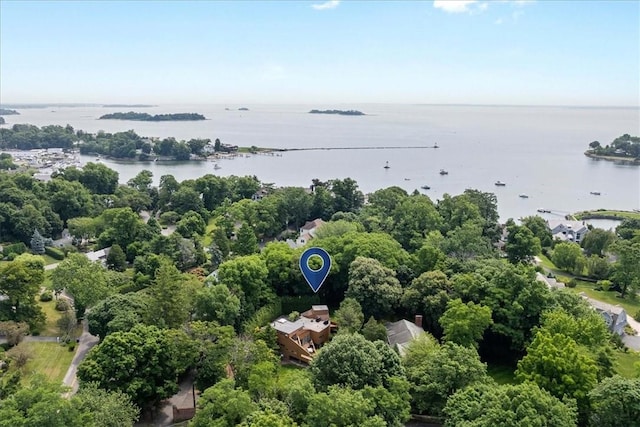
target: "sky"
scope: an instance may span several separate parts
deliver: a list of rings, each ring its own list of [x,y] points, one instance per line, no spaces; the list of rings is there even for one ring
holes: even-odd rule
[[[363,0],[323,1],[28,1],[0,0],[0,103],[305,104],[319,103],[352,104],[356,103],[640,106],[640,1],[482,1],[367,1]]]

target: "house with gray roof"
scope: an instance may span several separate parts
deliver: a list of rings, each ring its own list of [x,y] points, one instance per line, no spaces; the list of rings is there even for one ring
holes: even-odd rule
[[[403,319],[396,322],[391,322],[386,324],[387,336],[388,345],[402,356],[404,355],[407,347],[412,341],[425,333],[422,327],[422,316],[417,314],[413,323],[407,320]]]

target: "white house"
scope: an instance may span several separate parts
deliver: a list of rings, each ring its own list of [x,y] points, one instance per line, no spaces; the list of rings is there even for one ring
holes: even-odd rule
[[[547,220],[547,224],[554,239],[558,239],[563,241],[574,242],[580,244],[589,230],[584,222],[579,221],[557,220]]]
[[[299,232],[299,236],[296,242],[296,246],[299,247],[303,246],[316,236],[316,232],[318,228],[322,226],[325,223],[322,219],[318,218],[307,222],[300,228]]]
[[[619,335],[624,335],[624,328],[627,324],[627,315],[625,311],[621,306],[604,303],[582,295],[582,297],[586,299],[595,310],[601,314],[610,331]]]

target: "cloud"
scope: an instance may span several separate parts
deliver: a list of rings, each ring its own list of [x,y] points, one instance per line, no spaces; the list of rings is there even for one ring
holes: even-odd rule
[[[323,3],[311,5],[312,8],[316,10],[322,10],[333,9],[337,7],[340,3],[340,0],[329,0]]]
[[[441,9],[448,13],[472,13],[475,7],[474,5],[478,3],[478,0],[434,0],[433,7],[437,9]],[[486,3],[481,3],[477,5],[481,10],[486,9],[487,5]]]

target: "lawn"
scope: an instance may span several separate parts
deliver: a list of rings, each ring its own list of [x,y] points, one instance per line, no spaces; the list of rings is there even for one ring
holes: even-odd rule
[[[607,219],[640,219],[640,212],[626,211],[622,211],[610,210],[598,209],[600,210],[595,210],[579,212],[573,215],[577,220],[588,219],[596,219],[600,218]]]
[[[283,390],[287,388],[287,385],[292,383],[294,380],[302,375],[308,375],[308,372],[306,368],[293,365],[278,365],[277,379],[279,386]]]
[[[26,347],[31,353],[32,358],[23,369],[22,383],[27,385],[32,375],[37,373],[45,375],[49,380],[61,384],[75,354],[75,351],[69,351],[67,347],[54,342],[24,342],[19,345]]]
[[[628,378],[635,378],[640,372],[640,366],[636,368],[633,364],[640,363],[640,352],[637,352],[629,350],[630,351],[626,352],[619,351],[615,353],[616,366],[616,371],[622,376]]]
[[[211,218],[208,222],[207,226],[206,227],[202,242],[203,247],[209,247],[211,244],[213,240],[212,239],[212,233],[213,231],[216,227],[215,222],[215,218]]]
[[[62,316],[62,312],[56,310],[55,308],[56,300],[46,302],[38,301],[38,303],[42,309],[46,316],[46,322],[44,326],[40,331],[40,336],[56,336],[60,335],[59,328],[57,327],[57,323],[58,319]]]

